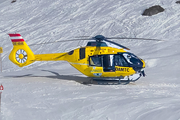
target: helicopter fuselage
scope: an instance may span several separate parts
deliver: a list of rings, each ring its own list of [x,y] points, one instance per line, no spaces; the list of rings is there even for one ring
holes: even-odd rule
[[[91,41],[87,43],[87,46],[78,48],[73,50],[69,52],[62,53],[40,54],[34,54],[21,36],[20,34],[9,34],[10,37],[13,44],[13,48],[9,56],[9,58],[12,62],[20,67],[26,66],[36,61],[59,61],[63,60],[68,62],[79,71],[85,75],[89,77],[96,78],[122,78],[131,76],[137,74],[141,77],[141,74],[145,75],[143,70],[141,70],[145,67],[145,63],[144,61],[133,54],[124,50],[129,48],[127,48],[119,44],[106,40],[104,36],[100,35],[95,36],[96,41]],[[117,48],[114,46],[123,47],[121,48]]]
[[[89,77],[123,77],[132,75],[139,71],[146,66],[143,60],[136,57],[136,56],[131,53],[127,52],[123,49],[119,49],[105,46],[104,47],[100,47],[94,46],[95,47],[89,46],[87,46],[85,47],[78,48],[67,53],[61,53],[61,56],[58,52],[57,55],[51,56],[51,54],[49,54],[35,55],[35,60],[37,61],[54,60],[56,61],[63,60],[68,62],[79,71],[85,75]],[[136,59],[132,62],[130,62],[130,58],[128,61],[128,54],[131,59],[134,55],[135,57]],[[42,59],[37,59],[40,58]]]

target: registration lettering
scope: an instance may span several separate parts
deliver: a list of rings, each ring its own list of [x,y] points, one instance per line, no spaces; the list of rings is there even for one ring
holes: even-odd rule
[[[24,43],[22,42],[13,42],[13,45],[24,45]]]
[[[117,71],[129,72],[129,68],[116,68],[116,72]]]

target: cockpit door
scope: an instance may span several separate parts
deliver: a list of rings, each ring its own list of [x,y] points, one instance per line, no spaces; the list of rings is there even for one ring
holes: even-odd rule
[[[114,59],[114,55],[103,55],[103,68],[104,72],[115,72]]]

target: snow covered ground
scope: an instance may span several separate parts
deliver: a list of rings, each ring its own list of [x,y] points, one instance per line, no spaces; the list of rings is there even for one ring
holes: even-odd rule
[[[180,12],[179,14],[180,5],[176,4],[174,0],[145,0],[136,1],[132,0],[75,0],[18,0],[14,3],[11,3],[11,0],[0,0],[0,45],[4,50],[2,55],[3,63],[3,73],[0,73],[0,83],[4,85],[4,90],[2,94],[1,111],[1,119],[4,120],[91,120],[153,120],[157,119],[162,120],[180,120],[180,79],[179,75],[180,65],[180,52],[179,48],[180,42]],[[94,36],[100,34],[109,37],[115,36],[118,37],[137,37],[163,39],[164,42],[126,40],[115,41],[130,48],[133,53],[145,60],[146,64],[145,72],[147,76],[134,83],[126,85],[85,85],[80,83],[90,80],[70,66],[67,62],[37,62],[23,68],[20,68],[9,61],[8,57],[12,48],[12,44],[7,33],[16,33],[21,34],[28,44],[32,44],[58,40],[72,39],[78,36]],[[32,51],[36,54],[45,53],[52,53],[68,51],[78,46],[87,44],[83,41],[78,42],[71,42],[59,44],[51,44],[47,45],[31,46]],[[153,5],[161,5],[166,11],[150,17],[141,16],[142,12]]]

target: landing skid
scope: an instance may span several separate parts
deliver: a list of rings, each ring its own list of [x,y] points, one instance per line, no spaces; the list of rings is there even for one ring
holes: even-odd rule
[[[92,84],[107,85],[121,85],[119,84],[124,85],[131,83],[130,82],[130,80],[101,80],[93,79],[92,82]]]
[[[129,77],[126,79],[119,77],[120,78],[115,77],[117,78],[106,77],[92,78],[91,83],[92,84],[107,85],[117,85],[121,84],[122,85],[126,85],[130,83],[130,82],[134,82],[138,80],[141,76],[138,77],[134,79],[130,79]]]

